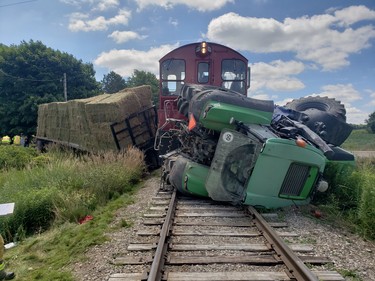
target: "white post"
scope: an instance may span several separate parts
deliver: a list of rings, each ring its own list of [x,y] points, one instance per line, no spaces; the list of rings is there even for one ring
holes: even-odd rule
[[[66,102],[67,100],[67,82],[66,73],[64,73],[64,77],[63,81],[64,87],[64,96]]]

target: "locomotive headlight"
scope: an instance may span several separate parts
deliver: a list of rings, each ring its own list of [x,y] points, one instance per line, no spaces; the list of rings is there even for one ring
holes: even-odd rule
[[[206,42],[202,42],[201,47],[201,54],[204,55],[207,53],[207,43]]]
[[[196,50],[196,54],[202,57],[204,57],[210,54],[211,52],[211,47],[207,44],[208,43],[204,41],[202,42],[197,46],[195,52]]]

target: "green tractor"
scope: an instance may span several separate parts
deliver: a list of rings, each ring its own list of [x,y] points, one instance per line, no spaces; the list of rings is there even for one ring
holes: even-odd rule
[[[248,205],[272,208],[294,205],[308,204],[317,191],[325,192],[329,185],[322,175],[326,166],[330,162],[343,166],[354,165],[354,156],[339,147],[351,133],[352,128],[346,123],[345,108],[340,102],[324,97],[309,97],[295,100],[282,107],[274,105],[274,101],[263,101],[247,97],[237,92],[219,87],[185,84],[182,88],[177,99],[178,110],[187,119],[173,119],[174,126],[164,138],[169,137],[172,149],[163,155],[162,177],[165,185],[171,185],[183,194],[191,196],[208,197],[216,201],[228,202],[235,205]]]

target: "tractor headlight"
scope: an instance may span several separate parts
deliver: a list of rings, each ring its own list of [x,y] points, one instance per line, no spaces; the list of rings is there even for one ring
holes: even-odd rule
[[[329,186],[327,181],[323,180],[320,180],[317,186],[317,190],[320,192],[326,192],[328,188],[328,186]]]

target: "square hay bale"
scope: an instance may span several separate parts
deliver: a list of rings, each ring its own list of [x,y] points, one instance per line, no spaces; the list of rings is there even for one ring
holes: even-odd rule
[[[152,106],[151,97],[151,90],[150,86],[139,86],[141,87],[129,88],[125,89],[119,92],[112,94],[107,94],[105,98],[98,100],[91,101],[86,104],[86,111],[88,120],[93,123],[110,122],[119,122],[127,117],[132,114],[139,111],[144,108]]]

